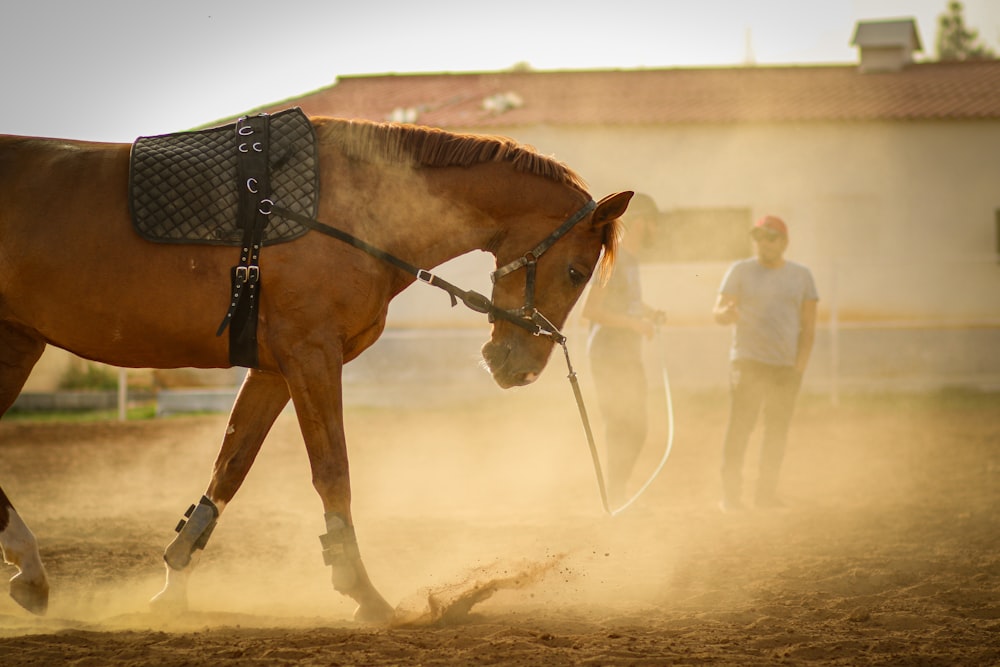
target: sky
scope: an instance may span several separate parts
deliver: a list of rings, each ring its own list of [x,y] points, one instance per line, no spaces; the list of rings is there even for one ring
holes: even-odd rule
[[[933,58],[938,15],[945,11],[947,0],[545,0],[505,0],[499,3],[470,0],[376,1],[308,0],[170,0],[5,0],[0,6],[0,133],[129,143],[139,136],[181,131],[329,86],[340,76],[392,73],[494,71],[525,62],[536,69],[664,68],[742,65],[751,60],[758,65],[839,64],[856,62],[857,50],[850,43],[857,20],[915,17],[924,49],[917,58]],[[964,18],[986,44],[1000,54],[1000,0],[964,0]]]

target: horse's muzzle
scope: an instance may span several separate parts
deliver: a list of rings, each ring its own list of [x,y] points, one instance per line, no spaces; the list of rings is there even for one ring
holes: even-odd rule
[[[513,361],[512,348],[508,345],[489,341],[482,346],[482,356],[495,382],[503,389],[531,384],[539,378],[539,371],[534,369],[529,370],[521,368]]]

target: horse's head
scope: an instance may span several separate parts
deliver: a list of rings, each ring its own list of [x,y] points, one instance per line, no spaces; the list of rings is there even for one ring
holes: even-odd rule
[[[591,202],[567,216],[567,222],[539,244],[516,249],[520,254],[510,261],[502,264],[498,253],[498,269],[494,274],[493,306],[542,329],[536,336],[530,332],[531,326],[523,327],[507,318],[495,318],[491,338],[482,348],[483,357],[495,381],[504,388],[529,384],[538,378],[550,355],[553,343],[562,339],[559,331],[598,265],[603,249],[606,263],[612,262],[618,234],[617,219],[624,214],[633,192],[622,192],[603,198],[596,206]]]

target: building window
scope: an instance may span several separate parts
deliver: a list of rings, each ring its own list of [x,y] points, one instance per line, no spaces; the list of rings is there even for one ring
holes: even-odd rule
[[[656,231],[640,257],[641,262],[666,263],[731,261],[749,256],[751,247],[748,231],[752,223],[751,208],[690,208],[660,212]]]

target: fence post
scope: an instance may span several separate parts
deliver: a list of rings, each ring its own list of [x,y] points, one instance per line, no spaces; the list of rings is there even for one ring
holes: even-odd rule
[[[119,368],[117,393],[118,417],[118,421],[126,421],[127,417],[127,372],[125,368]]]
[[[829,326],[830,338],[830,399],[833,406],[839,406],[839,306],[838,283],[838,260],[832,259],[831,283],[830,322]]]

